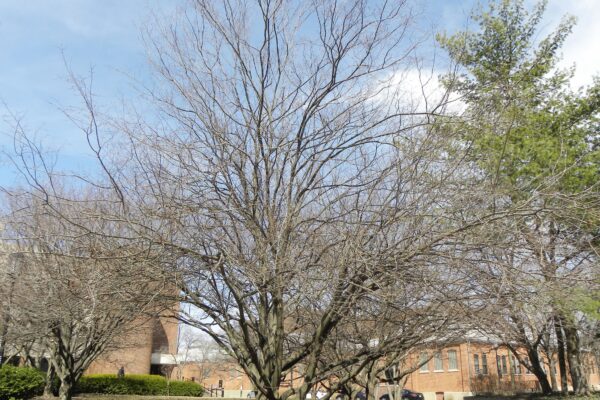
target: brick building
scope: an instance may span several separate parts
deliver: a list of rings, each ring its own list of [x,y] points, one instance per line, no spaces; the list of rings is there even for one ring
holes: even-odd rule
[[[486,340],[466,340],[446,346],[438,351],[417,352],[408,359],[409,365],[418,365],[425,362],[421,367],[404,378],[404,387],[425,394],[425,400],[461,400],[465,397],[476,393],[527,392],[539,390],[539,385],[535,376],[520,364],[506,346]],[[213,387],[213,395],[228,397],[245,397],[252,388],[249,380],[234,362],[220,362],[208,367],[192,363],[183,367],[182,379],[192,379],[201,383],[209,390]],[[597,369],[590,357],[588,381],[595,388],[600,389],[600,376]],[[393,392],[394,386],[382,382],[377,388],[375,395],[377,399],[384,394]],[[556,368],[555,380],[560,390],[560,379]],[[282,386],[294,384],[288,379]],[[548,375],[550,370],[547,362],[545,368]],[[295,379],[300,378],[297,373]],[[216,389],[222,387],[222,391]]]
[[[483,341],[472,341],[468,340],[448,346],[432,354],[415,355],[415,357],[431,357],[425,364],[407,377],[404,386],[412,390],[424,393],[426,400],[460,400],[465,396],[477,393],[509,393],[539,391],[539,384],[536,377],[522,365],[507,347],[502,345]],[[596,368],[592,366],[588,377],[590,384],[596,387],[600,387],[600,377]],[[558,368],[555,360],[552,368],[555,374],[556,389],[560,389],[560,379],[558,375]],[[552,381],[550,374],[551,369],[549,363],[545,359],[545,370],[548,375],[549,381]],[[382,389],[388,389],[382,384]]]
[[[470,335],[438,350],[417,351],[405,360],[405,367],[423,365],[403,379],[403,387],[425,394],[425,400],[462,400],[465,396],[477,393],[527,392],[540,390],[536,376],[528,371],[500,341],[475,335]],[[216,397],[245,397],[254,387],[238,365],[215,347],[208,357],[184,357],[177,353],[178,325],[172,318],[160,317],[147,322],[141,327],[132,331],[133,345],[102,356],[90,367],[87,373],[116,373],[120,366],[124,366],[126,373],[147,374],[169,374],[172,379],[197,381]],[[600,374],[591,355],[588,360],[588,381],[593,388],[600,389]],[[561,389],[556,360],[552,366],[542,357],[550,382],[555,384],[556,389]],[[300,370],[294,370],[281,385],[285,387],[296,384],[301,378]],[[384,382],[378,385],[375,395],[377,399],[384,394],[392,392],[395,387]],[[550,378],[554,370],[554,379]]]
[[[101,355],[87,370],[85,374],[117,373],[118,369],[123,366],[127,374],[163,374],[171,370],[176,363],[178,328],[177,322],[166,316],[150,319],[134,327],[125,335],[117,340],[117,349]]]
[[[186,380],[193,380],[203,385],[207,391],[207,395],[218,397],[227,397],[231,398],[240,397],[245,397],[253,388],[251,381],[236,363],[225,361],[213,361],[215,362],[191,363],[184,365],[181,369],[181,374],[178,378]]]

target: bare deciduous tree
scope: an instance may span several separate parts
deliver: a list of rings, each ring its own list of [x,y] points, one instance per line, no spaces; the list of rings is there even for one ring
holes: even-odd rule
[[[88,367],[101,353],[127,345],[122,342],[125,332],[143,324],[150,315],[155,315],[162,310],[160,301],[154,301],[162,292],[173,289],[162,280],[151,250],[131,241],[122,240],[123,234],[118,225],[101,218],[106,207],[112,207],[112,201],[93,196],[93,189],[78,188],[82,195],[67,195],[78,201],[57,200],[59,196],[56,191],[53,203],[45,202],[43,192],[13,192],[5,197],[10,206],[10,212],[5,218],[5,237],[13,254],[19,255],[22,264],[14,292],[10,321],[13,332],[24,340],[35,340],[39,357],[46,356],[60,381],[60,399],[67,400],[71,398],[74,385]],[[100,230],[107,234],[101,237],[90,233]],[[111,231],[115,234],[113,238],[108,237]]]
[[[412,18],[405,3],[352,1],[343,3],[261,1],[254,4],[234,0],[221,4],[198,0],[173,24],[147,37],[159,79],[150,94],[160,112],[156,119],[117,124],[129,145],[119,167],[105,168],[111,184],[128,210],[128,218],[138,236],[164,248],[185,300],[196,307],[195,313],[180,318],[209,335],[238,362],[264,399],[302,398],[324,377],[345,366],[354,376],[378,353],[365,349],[354,357],[331,364],[321,362],[325,346],[337,326],[344,323],[359,301],[411,275],[426,281],[442,271],[444,262],[456,257],[455,252],[466,231],[522,209],[520,204],[498,212],[487,206],[487,191],[467,169],[454,138],[432,124],[444,110],[445,96],[420,102],[422,108],[394,96],[396,82],[412,53],[411,38],[406,35]],[[284,390],[279,385],[295,365],[304,366],[302,385]],[[88,106],[93,103],[83,90]]]

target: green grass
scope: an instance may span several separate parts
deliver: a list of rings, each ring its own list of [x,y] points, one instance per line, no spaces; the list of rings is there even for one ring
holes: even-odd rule
[[[538,393],[526,394],[519,394],[511,396],[491,395],[487,396],[487,395],[474,396],[475,399],[504,400],[600,400],[600,392],[594,392],[588,396],[584,396],[566,395],[559,393],[551,395],[543,395]]]
[[[89,400],[181,400],[185,399],[204,400],[208,399],[215,400],[215,397],[198,397],[176,396],[157,396],[135,395],[113,395],[91,394],[81,394],[74,397],[74,399]],[[227,400],[246,400],[248,399],[243,399],[227,398]]]
[[[593,393],[588,396],[584,396],[566,395],[559,394],[546,396],[540,396],[532,397],[532,399],[547,400],[556,400],[560,399],[569,400],[586,400],[595,399],[600,400],[600,393],[596,392],[597,393]]]

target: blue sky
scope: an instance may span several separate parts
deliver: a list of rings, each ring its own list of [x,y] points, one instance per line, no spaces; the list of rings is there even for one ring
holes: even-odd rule
[[[81,169],[91,164],[87,154],[85,140],[81,134],[58,108],[78,105],[78,100],[66,78],[65,60],[76,74],[88,75],[92,67],[94,72],[94,89],[101,96],[100,101],[131,95],[130,77],[143,79],[146,74],[146,61],[139,31],[153,11],[175,6],[175,2],[162,2],[146,0],[26,0],[0,0],[0,99],[11,111],[22,117],[27,130],[35,133],[36,137],[45,143],[47,148],[59,150],[60,165]],[[0,124],[0,147],[10,148],[11,144],[9,124]],[[0,161],[0,183],[8,183],[14,179],[6,162]],[[6,120],[6,111],[0,107],[0,115]]]
[[[132,96],[130,75],[140,80],[148,77],[144,48],[140,38],[140,29],[149,21],[151,13],[171,12],[182,4],[184,0],[0,0],[0,100],[12,111],[22,117],[26,128],[51,148],[60,149],[60,164],[84,170],[90,163],[82,136],[57,108],[77,105],[77,98],[68,85],[62,53],[74,72],[85,76],[93,66],[95,79],[94,85],[102,103],[115,98]],[[597,73],[600,65],[600,0],[578,0],[574,2],[551,0],[545,24],[549,29],[557,24],[563,14],[569,13],[578,17],[578,25],[565,47],[563,65],[577,63],[578,69],[575,82],[578,86],[590,82],[592,74]],[[437,29],[453,31],[463,26],[472,7],[478,3],[474,0],[415,1],[420,10],[419,23],[424,30]],[[10,183],[15,179],[6,163],[0,160],[0,184]],[[6,123],[0,123],[0,147],[10,147],[10,131]],[[0,106],[0,115],[6,121],[7,112]]]

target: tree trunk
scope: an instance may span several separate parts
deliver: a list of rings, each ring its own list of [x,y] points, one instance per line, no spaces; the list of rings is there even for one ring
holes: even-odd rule
[[[564,337],[561,324],[560,318],[558,316],[554,316],[554,322],[555,332],[557,340],[558,356],[558,362],[560,374],[561,392],[566,393],[568,392],[567,367],[566,365],[565,348]]]
[[[7,318],[3,318],[2,331],[1,329],[0,336],[0,369],[5,362],[4,356],[5,350],[5,345],[8,327],[8,325]]]
[[[577,394],[589,394],[589,385],[583,368],[583,364],[581,361],[579,337],[578,336],[576,327],[571,323],[568,322],[563,324],[569,364],[569,368],[573,386],[573,391]]]
[[[361,387],[356,386],[349,383],[345,383],[340,389],[340,390],[343,395],[344,400],[355,400],[357,394],[361,391]],[[335,400],[335,396],[331,398]]]
[[[61,379],[61,382],[59,390],[59,399],[62,400],[71,400],[73,395],[74,385],[74,384],[73,380],[69,377],[65,379]]]
[[[376,374],[373,373],[372,374],[370,370],[367,378],[365,391],[366,397],[367,400],[376,400],[376,392],[375,394],[377,383],[377,378]]]
[[[11,265],[11,269],[8,275],[10,282],[9,290],[7,296],[8,301],[3,311],[2,320],[2,329],[0,335],[0,369],[5,362],[6,362],[5,357],[6,342],[10,320],[11,305],[15,287],[16,281],[17,267],[20,263],[16,260],[19,260],[21,256],[16,254],[11,254],[9,257],[9,264]]]
[[[10,303],[2,316],[2,326],[0,334],[0,369],[5,362],[6,362],[5,357],[6,340],[8,332],[8,327],[10,320],[10,316],[9,311]],[[12,290],[12,284],[11,286],[11,292]]]
[[[47,372],[46,377],[46,382],[44,387],[44,391],[43,393],[44,397],[54,397],[55,395],[54,389],[53,385],[56,378],[56,374],[53,366],[50,362]]]
[[[556,377],[556,367],[554,361],[555,360],[550,359],[549,364],[550,376],[551,384],[553,392],[558,392],[558,389]]]
[[[358,399],[358,396],[359,394],[362,390],[362,388],[358,387],[356,387],[351,391],[350,400],[354,400]]]
[[[259,391],[258,391],[256,396],[256,400],[268,400],[266,396]],[[219,394],[218,391],[216,397],[219,397]],[[211,397],[213,397],[212,394],[211,392]]]
[[[306,383],[302,383],[304,384],[301,384],[299,388],[298,387],[297,398],[299,400],[305,400],[307,395],[309,392],[311,387],[307,386]],[[260,390],[259,393],[260,395]]]
[[[552,388],[548,380],[547,376],[543,370],[538,354],[536,350],[531,348],[527,350],[531,366],[531,371],[537,378],[541,388],[543,394],[552,394]]]

